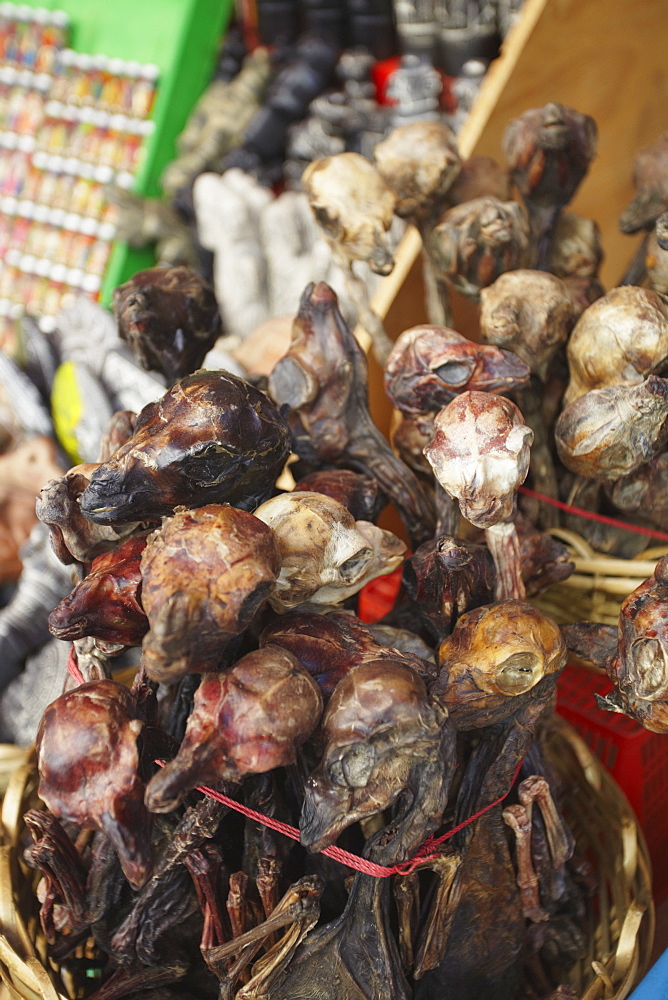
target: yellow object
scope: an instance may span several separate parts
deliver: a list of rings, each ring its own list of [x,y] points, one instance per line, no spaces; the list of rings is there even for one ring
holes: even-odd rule
[[[51,405],[53,422],[58,440],[61,445],[74,465],[80,464],[82,460],[78,451],[76,429],[82,417],[84,406],[77,378],[76,368],[73,362],[68,361],[61,364],[56,371],[52,385],[51,394]]]

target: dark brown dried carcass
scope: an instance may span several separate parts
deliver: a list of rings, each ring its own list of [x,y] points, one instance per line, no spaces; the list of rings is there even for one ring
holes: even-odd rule
[[[374,424],[368,411],[366,358],[341,317],[335,293],[324,283],[308,286],[302,297],[299,312],[294,322],[291,347],[288,353],[274,368],[269,379],[269,393],[277,405],[289,404],[291,411],[289,418],[294,450],[306,462],[316,467],[325,465],[348,468],[373,476],[388,499],[396,506],[413,540],[418,543],[430,536],[434,523],[434,513],[430,502],[413,473],[393,452]]]
[[[94,472],[80,499],[81,510],[86,517],[100,524],[121,524],[131,520],[154,519],[170,514],[180,505],[195,507],[211,503],[230,503],[245,509],[253,509],[270,495],[289,451],[289,431],[274,405],[264,394],[244,380],[223,371],[213,372],[201,371],[181,379],[159,400],[146,406],[139,415],[132,438]]]
[[[447,210],[432,230],[429,240],[429,249],[439,274],[465,296],[477,300],[481,289],[494,282],[499,275],[507,271],[529,266],[529,227],[525,209],[515,201],[502,202],[488,195],[456,206]]]
[[[87,636],[124,645],[139,645],[150,626],[140,602],[141,581],[140,562],[146,543],[146,533],[141,533],[128,539],[111,552],[101,555],[94,559],[88,574],[49,615],[49,630],[57,639],[72,640]]]
[[[190,790],[201,784],[219,785],[221,781],[239,782],[245,774],[256,774],[295,762],[298,747],[311,735],[322,713],[322,698],[317,684],[290,653],[275,646],[267,646],[245,656],[226,672],[205,674],[195,694],[193,711],[189,717],[185,735],[176,757],[151,779],[146,790],[146,803],[152,812],[169,812],[176,808]]]
[[[386,503],[386,499],[379,488],[378,481],[371,476],[341,468],[321,470],[310,474],[296,482],[294,492],[317,492],[325,494],[340,503],[349,510],[355,520],[375,521]]]
[[[193,268],[185,266],[170,267],[157,267],[135,273],[129,280],[115,289],[113,295],[113,307],[120,335],[129,345],[135,358],[145,370],[159,372],[165,376],[169,385],[178,379],[199,369],[206,355],[223,332],[218,307],[213,290]]]
[[[506,128],[503,141],[504,152],[513,180],[519,189],[529,212],[535,249],[535,267],[546,269],[549,251],[549,236],[560,210],[569,203],[586,174],[596,152],[597,140],[597,125],[591,117],[552,101],[543,107],[529,110],[510,122]]]
[[[426,682],[433,678],[434,670],[433,665],[414,654],[400,652],[395,648],[380,645],[375,639],[367,626],[351,613],[342,611],[333,611],[323,614],[308,612],[292,612],[266,627],[262,635],[261,645],[276,645],[286,649],[292,654],[317,682],[325,700],[330,697],[340,680],[354,668],[364,662],[386,660],[410,666]]]
[[[131,694],[126,688],[110,679],[87,682],[60,697],[47,708],[41,720],[36,740],[40,778],[39,794],[54,815],[80,828],[101,830],[112,840],[128,882],[137,889],[145,882],[151,871],[150,817],[144,805],[144,787],[139,774],[139,739],[142,729]]]
[[[281,567],[279,547],[270,528],[252,514],[232,507],[211,504],[192,510],[180,510],[149,537],[141,560],[142,604],[151,629],[143,641],[142,663],[151,680],[173,683],[188,673],[201,673],[217,668],[231,638],[242,633],[272,592]]]

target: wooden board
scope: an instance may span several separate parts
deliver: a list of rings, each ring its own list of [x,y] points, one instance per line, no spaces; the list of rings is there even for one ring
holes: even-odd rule
[[[506,39],[501,55],[490,67],[472,111],[458,138],[463,157],[476,153],[502,160],[502,138],[506,123],[526,110],[554,100],[594,116],[599,128],[598,154],[572,205],[573,210],[598,221],[606,256],[600,276],[606,288],[616,285],[639,240],[619,233],[617,222],[620,213],[633,196],[631,175],[635,149],[652,141],[668,127],[668,5],[664,0],[526,0],[521,18]],[[412,229],[399,249],[395,271],[382,283],[372,303],[377,312],[387,318],[386,325],[391,336],[425,318],[419,262],[420,239]]]

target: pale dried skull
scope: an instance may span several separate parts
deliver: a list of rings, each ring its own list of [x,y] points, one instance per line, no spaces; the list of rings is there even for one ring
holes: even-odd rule
[[[516,491],[527,476],[533,432],[524,423],[519,409],[508,399],[489,393],[471,391],[461,394],[439,413],[434,420],[434,437],[424,451],[441,486],[458,501],[463,515],[477,527],[488,528],[511,516],[514,509]]]
[[[254,515],[274,530],[281,556],[281,569],[270,603],[276,611],[283,612],[307,601],[322,604],[334,604],[354,595],[370,580],[390,572],[401,563],[405,549],[404,543],[390,532],[365,521],[356,521],[347,509],[335,500],[322,494],[307,492],[294,492],[275,497],[258,507]]]
[[[360,154],[348,152],[313,161],[302,174],[302,183],[317,222],[328,236],[337,244],[349,259],[367,261],[374,272],[383,275],[390,274],[394,261],[388,234],[394,218],[395,196],[373,165]]]

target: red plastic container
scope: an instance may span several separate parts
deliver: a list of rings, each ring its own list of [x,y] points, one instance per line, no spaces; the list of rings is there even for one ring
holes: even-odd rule
[[[390,574],[376,578],[362,588],[358,597],[358,617],[363,621],[371,624],[377,622],[389,612],[394,607],[401,585],[401,566]]]
[[[668,737],[648,731],[624,715],[602,711],[596,704],[594,694],[607,695],[612,689],[612,684],[605,675],[598,674],[586,668],[568,665],[560,678],[557,691],[557,711],[572,725],[611,774],[628,799],[636,814],[647,841],[653,868],[653,893],[657,903],[668,897]]]

